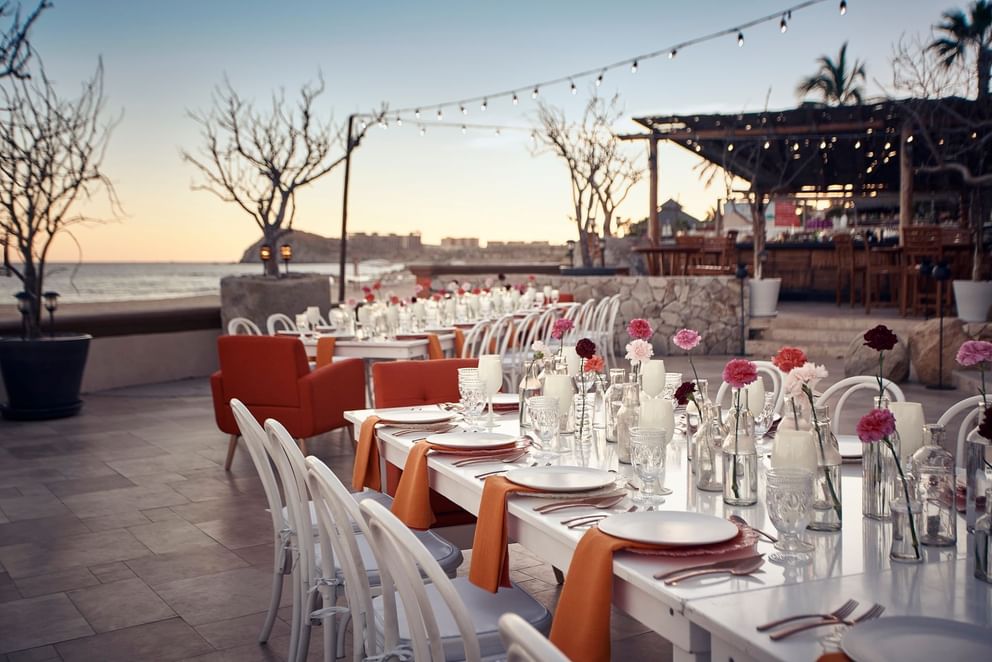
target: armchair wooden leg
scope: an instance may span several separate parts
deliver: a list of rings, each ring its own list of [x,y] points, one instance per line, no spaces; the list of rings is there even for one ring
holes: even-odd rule
[[[234,435],[230,435],[228,450],[224,467],[225,471],[229,471],[232,464],[234,455],[237,448],[238,439],[238,435]]]
[[[306,441],[304,438],[297,439],[297,443],[301,452],[305,456],[307,456],[307,452]]]

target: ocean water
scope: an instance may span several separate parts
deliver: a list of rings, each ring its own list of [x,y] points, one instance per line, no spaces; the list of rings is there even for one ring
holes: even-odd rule
[[[179,298],[207,295],[219,295],[221,278],[231,275],[261,274],[261,264],[215,263],[85,263],[79,264],[53,263],[49,264],[44,289],[60,292],[60,302],[79,303]],[[367,282],[403,268],[401,264],[373,260],[359,264],[357,276],[354,265],[348,264],[346,276],[349,282]],[[15,276],[3,277],[0,271],[0,305],[6,302],[13,304],[13,296],[22,289],[20,282]],[[290,264],[291,271],[327,274],[336,278],[339,272],[338,264],[314,263],[310,264]]]

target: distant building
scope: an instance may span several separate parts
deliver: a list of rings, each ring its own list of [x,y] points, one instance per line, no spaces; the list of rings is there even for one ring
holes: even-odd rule
[[[376,233],[349,233],[348,237],[349,249],[357,252],[378,253],[385,253],[409,250],[419,250],[422,246],[420,233],[412,233],[405,235],[398,235],[394,233],[383,235]]]
[[[487,241],[487,249],[502,250],[525,249],[545,249],[550,247],[550,242],[546,241]]]
[[[475,249],[479,248],[479,238],[463,238],[445,237],[441,239],[441,248],[446,249]]]

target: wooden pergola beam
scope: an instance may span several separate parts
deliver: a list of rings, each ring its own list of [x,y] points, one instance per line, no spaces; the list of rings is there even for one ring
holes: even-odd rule
[[[781,126],[754,126],[750,129],[739,127],[686,131],[682,130],[674,131],[659,131],[655,133],[660,139],[673,140],[697,140],[751,137],[757,139],[762,139],[769,136],[794,135],[818,135],[834,133],[856,133],[865,132],[869,129],[876,130],[884,130],[887,125],[882,121],[851,122]]]

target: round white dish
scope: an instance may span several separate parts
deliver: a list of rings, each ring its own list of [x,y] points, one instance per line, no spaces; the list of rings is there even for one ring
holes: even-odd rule
[[[838,445],[841,457],[845,459],[860,459],[863,454],[862,443],[856,435],[838,435]]]
[[[505,476],[509,481],[522,486],[547,492],[574,492],[587,491],[601,488],[614,484],[617,475],[604,470],[585,467],[555,466],[545,466],[543,467],[530,467],[510,470]]]
[[[869,621],[852,627],[844,633],[841,644],[844,653],[857,662],[911,662],[941,660],[988,660],[992,651],[992,629],[972,624],[930,617],[906,616],[892,616]]]
[[[455,417],[453,413],[432,408],[430,409],[422,409],[402,411],[387,411],[377,414],[380,418],[380,423],[387,424],[395,424],[402,425],[440,423],[449,421]]]
[[[427,443],[448,448],[459,449],[487,449],[513,446],[518,439],[512,435],[482,431],[478,432],[460,431],[438,434],[433,434],[426,437]]]
[[[715,544],[732,539],[740,533],[738,527],[730,521],[711,515],[689,512],[665,511],[647,511],[645,512],[623,513],[606,518],[599,525],[600,531],[615,537],[642,543],[672,546],[691,546]]]
[[[507,393],[496,393],[493,397],[493,405],[515,405],[519,404],[519,397],[517,394]]]

